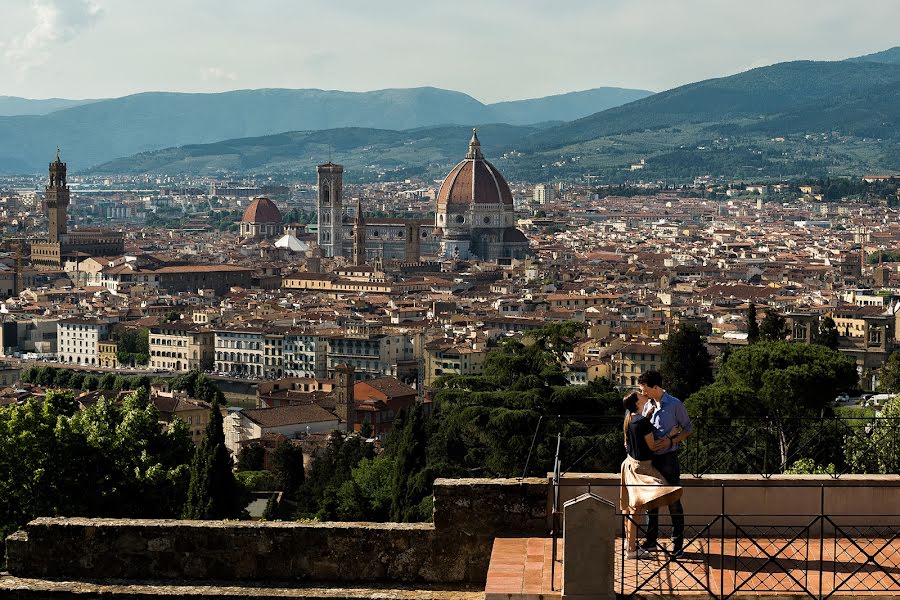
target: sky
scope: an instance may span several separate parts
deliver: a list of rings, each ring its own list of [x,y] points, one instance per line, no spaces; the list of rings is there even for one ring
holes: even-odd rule
[[[661,90],[788,60],[834,60],[874,52],[900,45],[900,0],[412,0],[0,0],[0,94],[33,98],[101,98],[150,91],[210,92],[264,87],[315,88],[360,91],[398,87],[431,86],[462,91],[484,102],[529,98],[605,86]]]

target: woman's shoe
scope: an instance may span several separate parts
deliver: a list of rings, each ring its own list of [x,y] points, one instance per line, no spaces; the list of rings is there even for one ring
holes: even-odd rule
[[[638,547],[635,551],[630,551],[626,552],[626,559],[647,559],[652,557],[652,553],[642,548]]]

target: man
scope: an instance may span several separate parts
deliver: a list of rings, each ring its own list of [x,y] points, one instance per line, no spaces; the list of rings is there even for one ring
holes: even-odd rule
[[[653,464],[669,485],[680,485],[680,468],[677,452],[680,443],[692,433],[693,427],[686,409],[681,401],[666,392],[662,387],[662,376],[658,371],[650,370],[641,374],[638,379],[640,392],[654,401],[647,403],[648,409],[653,411],[650,419],[655,431],[654,436],[658,438],[667,437],[672,440],[672,444],[654,452]],[[683,556],[684,534],[684,523],[683,508],[680,499],[668,506],[672,522],[672,555],[676,558]],[[640,546],[646,550],[656,548],[659,528],[659,509],[653,509],[648,512],[647,538]]]

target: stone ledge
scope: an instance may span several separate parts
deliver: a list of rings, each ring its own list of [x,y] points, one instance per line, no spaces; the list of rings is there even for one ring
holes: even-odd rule
[[[13,600],[35,600],[47,598],[64,600],[73,599],[83,600],[100,596],[128,600],[156,600],[163,597],[179,600],[213,600],[221,598],[237,598],[267,600],[284,598],[310,600],[370,599],[385,600],[483,600],[485,594],[476,586],[456,586],[452,589],[423,585],[405,587],[368,585],[364,587],[325,584],[290,586],[264,585],[260,584],[248,585],[235,582],[177,582],[104,580],[90,581],[72,581],[19,578],[0,572],[0,597]]]

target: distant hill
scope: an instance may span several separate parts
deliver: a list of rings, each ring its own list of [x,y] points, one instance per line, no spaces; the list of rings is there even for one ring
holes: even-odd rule
[[[464,158],[472,129],[466,126],[442,126],[401,131],[364,128],[346,128],[307,132],[292,132],[260,137],[235,139],[209,144],[191,145],[148,152],[108,162],[87,170],[88,174],[211,174],[231,172],[248,173],[288,173],[300,178],[315,179],[315,166],[328,158],[345,165],[347,180],[352,181],[396,180],[415,175],[439,178],[446,174],[447,167]],[[478,128],[484,154],[491,160],[498,160],[500,149],[515,144],[540,129],[534,127],[503,125],[485,125]]]
[[[839,107],[843,104],[858,106],[867,97],[876,98],[878,94],[891,93],[900,83],[900,65],[870,63],[797,61],[773,65],[730,76],[686,85],[580,119],[534,136],[530,144],[537,148],[552,148],[624,132],[666,128],[686,124],[715,123],[746,119],[763,121],[756,129],[785,133],[799,131],[812,127],[817,132],[822,125],[818,112],[824,101],[831,105],[830,129],[840,129],[851,124],[855,128],[884,129],[885,135],[896,135],[900,105],[886,115],[872,114],[869,120],[859,121],[854,114],[843,114]],[[771,128],[766,125],[765,119],[774,119]]]
[[[819,176],[830,174],[860,175],[867,172],[900,173],[900,65],[866,62],[822,62],[800,61],[773,65],[730,76],[686,85],[531,135],[516,147],[520,172],[571,177],[588,173],[602,180],[688,180],[701,175],[719,176],[727,180]],[[644,158],[646,164],[633,173],[629,166]]]
[[[494,103],[489,105],[495,115],[494,120],[498,122],[519,125],[526,125],[554,121],[569,121],[653,95],[651,91],[616,88],[599,88],[534,99]]]
[[[871,62],[887,64],[900,64],[900,47],[894,47],[889,49],[882,51],[862,56],[846,59],[847,62]]]
[[[97,101],[90,99],[76,100],[59,98],[41,99],[32,99],[10,96],[0,96],[0,116],[43,115],[59,110],[89,103]]]
[[[475,125],[494,122],[565,121],[626,101],[634,95],[645,95],[650,92],[613,89],[608,93],[602,89],[543,99],[487,105],[463,93],[428,87],[408,89],[390,89],[360,93],[311,89],[301,90],[278,89],[244,90],[214,94],[146,93],[99,101],[38,116],[0,117],[0,173],[11,173],[25,165],[32,171],[41,171],[58,144],[73,171],[123,156],[167,147],[302,130],[318,130],[351,127],[401,130],[445,124]]]

